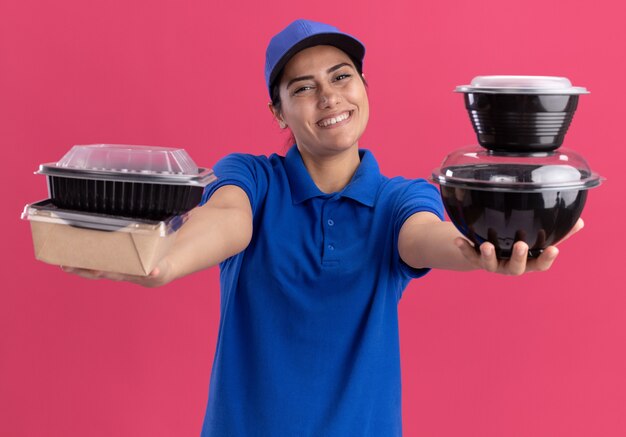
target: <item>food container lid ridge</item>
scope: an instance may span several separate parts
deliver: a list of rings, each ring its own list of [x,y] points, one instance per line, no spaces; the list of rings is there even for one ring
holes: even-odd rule
[[[198,167],[184,149],[154,146],[127,145],[117,144],[93,144],[91,145],[75,145],[54,165],[58,167],[85,170],[92,170],[122,172],[138,172],[146,174],[168,174],[197,175]]]
[[[585,87],[574,87],[569,79],[564,77],[548,76],[497,75],[489,76],[476,76],[469,85],[456,86],[455,92],[470,93],[505,94],[545,94],[568,95],[588,94],[589,92]]]
[[[523,154],[501,153],[483,149],[477,146],[459,149],[446,156],[439,168],[433,170],[432,180],[441,185],[463,188],[469,188],[496,191],[520,191],[529,192],[562,189],[588,189],[599,185],[603,179],[591,170],[584,158],[575,152],[562,148],[556,151]]]
[[[178,184],[206,186],[216,179],[211,169],[198,167],[184,149],[152,146],[105,144],[74,145],[59,161],[41,164],[36,173],[54,176],[85,179],[108,180],[136,182]]]
[[[126,182],[135,182],[161,184],[186,185],[205,187],[217,179],[212,169],[206,168],[199,168],[198,175],[164,174],[133,172],[117,172],[106,170],[80,170],[64,168],[56,166],[56,163],[46,163],[40,165],[39,169],[34,173],[50,176],[55,176],[68,178],[102,180]]]

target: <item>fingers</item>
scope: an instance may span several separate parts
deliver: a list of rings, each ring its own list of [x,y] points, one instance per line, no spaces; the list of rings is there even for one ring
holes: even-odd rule
[[[545,271],[549,269],[552,265],[558,255],[559,251],[555,246],[548,246],[539,257],[535,259],[528,262],[527,271]]]
[[[510,258],[508,260],[498,259],[494,245],[489,242],[481,243],[479,255],[469,241],[462,238],[456,238],[455,243],[467,260],[476,268],[485,270],[489,272],[515,276],[521,275],[527,272],[536,271],[546,271],[550,268],[558,255],[559,251],[555,246],[550,246],[544,250],[538,258],[528,258],[529,254],[529,246],[523,241],[517,241],[513,246]]]
[[[521,241],[517,241],[513,246],[511,256],[509,260],[501,262],[502,269],[502,273],[515,276],[523,274],[526,270],[528,253],[528,246],[525,242]]]
[[[480,246],[481,257],[480,255],[480,262],[483,269],[492,272],[496,272],[498,269],[498,261],[496,255],[495,248],[492,243],[486,242]]]
[[[477,269],[483,269],[490,272],[497,272],[499,266],[494,245],[490,242],[486,242],[480,245],[480,253],[477,253],[473,245],[467,240],[463,238],[456,238],[455,243],[467,260]]]
[[[141,283],[144,279],[144,277],[140,276],[120,274],[119,273],[107,272],[96,270],[87,269],[63,266],[60,268],[65,272],[77,275],[84,278],[93,280],[98,279],[107,279],[115,281],[124,281],[136,283]]]
[[[136,284],[142,286],[152,288],[162,286],[169,282],[171,278],[167,276],[167,272],[171,270],[168,263],[165,259],[146,276],[132,275],[117,273],[63,266],[60,268],[65,272],[70,273],[88,279],[106,279],[114,281],[122,281]]]
[[[498,262],[494,245],[490,242],[486,242],[480,245],[480,253],[477,253],[473,245],[468,240],[458,237],[460,238],[455,239],[455,243],[467,260],[477,269],[483,269],[490,272],[498,272]]]
[[[99,279],[102,275],[103,272],[95,270],[76,268],[64,266],[61,266],[61,268],[64,272],[74,274],[87,279]]]
[[[528,245],[522,241],[515,243],[510,260],[499,260],[496,255],[496,251],[494,245],[489,242],[485,242],[480,245],[480,254],[477,254],[472,245],[466,239],[458,238],[454,241],[465,257],[477,268],[485,270],[489,272],[510,275],[520,275],[526,272],[528,251]]]
[[[454,243],[460,250],[462,254],[470,263],[470,264],[476,268],[481,268],[480,260],[480,256],[476,252],[474,246],[467,240],[464,238],[459,237],[455,238]]]

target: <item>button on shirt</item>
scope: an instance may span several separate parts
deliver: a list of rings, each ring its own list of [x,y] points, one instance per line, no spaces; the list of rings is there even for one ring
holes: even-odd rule
[[[444,218],[438,189],[421,179],[388,178],[382,175],[372,153],[360,149],[361,162],[351,181],[341,192],[326,194],[319,190],[308,173],[297,148],[293,146],[285,157],[274,154],[269,157],[235,154],[225,157],[213,168],[219,180],[205,192],[203,203],[222,185],[240,186],[249,196],[253,213],[253,237],[247,249],[221,263],[221,307],[219,332],[202,435],[214,437],[229,436],[342,436],[380,437],[401,435],[401,395],[397,303],[409,281],[426,273],[428,269],[413,269],[400,260],[397,244],[399,231],[405,220],[416,212],[427,211]]]

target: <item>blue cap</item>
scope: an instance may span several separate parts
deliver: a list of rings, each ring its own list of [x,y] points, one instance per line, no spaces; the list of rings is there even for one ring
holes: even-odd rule
[[[327,24],[300,19],[293,22],[271,39],[266,51],[265,78],[267,87],[271,98],[271,87],[284,67],[295,54],[304,49],[319,45],[329,45],[337,47],[349,55],[356,64],[357,71],[361,72],[365,49],[364,45],[356,38],[339,30],[335,27]]]

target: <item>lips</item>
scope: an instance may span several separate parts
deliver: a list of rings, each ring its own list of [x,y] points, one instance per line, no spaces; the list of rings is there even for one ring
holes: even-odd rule
[[[330,127],[337,124],[349,119],[351,116],[353,111],[345,111],[335,115],[321,119],[317,123],[318,126],[324,128]]]

